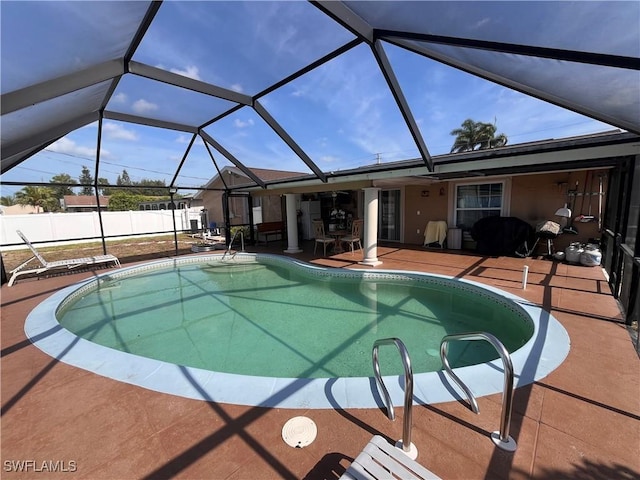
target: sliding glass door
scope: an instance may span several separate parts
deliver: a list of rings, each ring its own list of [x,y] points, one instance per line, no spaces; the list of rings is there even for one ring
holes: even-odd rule
[[[401,190],[381,190],[379,193],[379,213],[378,236],[380,240],[396,241],[400,241],[401,237]]]

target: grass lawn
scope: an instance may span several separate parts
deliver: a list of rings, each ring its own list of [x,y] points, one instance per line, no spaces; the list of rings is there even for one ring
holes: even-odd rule
[[[123,264],[159,258],[175,256],[175,247],[173,234],[164,236],[144,237],[134,237],[122,240],[107,241],[107,253],[115,255]],[[58,246],[35,246],[39,253],[48,261],[62,260],[103,254],[102,243],[98,241],[89,243],[77,243]],[[25,249],[2,251],[2,260],[7,273],[31,257],[32,253],[25,245]],[[178,234],[178,254],[184,254],[191,253],[191,245],[199,241],[186,234]]]

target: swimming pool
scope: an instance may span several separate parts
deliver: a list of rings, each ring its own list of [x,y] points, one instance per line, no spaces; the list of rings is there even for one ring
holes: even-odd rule
[[[220,255],[185,257],[122,269],[65,289],[38,306],[29,316],[24,331],[39,348],[62,361],[119,380],[159,391],[188,397],[229,403],[296,408],[374,407],[380,403],[372,377],[371,356],[372,340],[397,336],[407,344],[414,365],[416,402],[433,403],[460,397],[439,371],[438,345],[444,334],[483,330],[497,335],[511,352],[519,386],[549,374],[566,356],[570,345],[566,332],[550,314],[510,294],[467,281],[412,272],[346,270],[325,268],[274,255],[237,254],[230,263]],[[501,363],[490,349],[464,347],[451,359],[464,367],[455,370],[477,396],[502,391]],[[402,404],[402,381],[395,376],[402,370],[396,352],[389,351],[381,363],[382,374],[394,376],[387,380],[394,403]],[[395,323],[434,327],[433,333],[388,328]],[[345,336],[329,333],[327,344],[318,341],[330,327],[328,319],[334,319]],[[292,325],[299,304],[306,304],[305,325]],[[313,342],[300,345],[291,342],[292,331],[300,331]],[[447,307],[446,316],[454,316],[456,321],[444,327],[435,320]],[[285,369],[273,371],[269,364],[282,357]],[[480,317],[492,319],[474,327],[467,320]],[[255,321],[261,314],[274,322],[267,325]],[[185,343],[165,339],[176,332]],[[403,320],[396,323],[388,319],[401,312]],[[316,343],[322,361],[311,355]],[[148,348],[163,343],[160,354]],[[358,362],[351,361],[359,355],[365,359]],[[147,323],[151,334],[140,327]],[[297,358],[303,361],[290,370]],[[244,347],[235,340],[248,340]],[[190,303],[195,299],[201,302],[197,307]],[[232,320],[222,318],[231,311]],[[204,343],[193,343],[202,336]],[[216,331],[212,324],[224,326]],[[224,362],[209,364],[210,359]],[[258,330],[262,337],[252,335]]]

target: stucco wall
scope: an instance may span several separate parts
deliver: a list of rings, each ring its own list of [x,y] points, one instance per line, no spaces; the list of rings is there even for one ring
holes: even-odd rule
[[[511,176],[511,188],[510,215],[522,219],[534,227],[541,221],[552,220],[564,226],[564,220],[554,215],[558,208],[569,202],[573,219],[581,214],[588,215],[591,203],[591,215],[596,219],[588,223],[574,221],[573,225],[578,232],[578,235],[564,234],[554,240],[555,250],[562,250],[572,242],[586,243],[590,238],[600,238],[597,220],[599,216],[598,205],[599,176],[603,174],[603,190],[605,194],[602,199],[603,210],[606,202],[606,170],[593,170],[586,184],[587,171],[578,171]],[[410,244],[422,244],[424,240],[424,230],[428,221],[449,220],[449,182],[441,182],[425,186],[406,186],[404,190],[404,242]],[[576,191],[578,195],[568,198],[567,191]]]
[[[405,222],[404,235],[405,243],[422,245],[424,242],[424,234],[426,226],[429,221],[438,221],[442,220],[447,221],[448,217],[448,182],[438,182],[427,186],[423,185],[405,187],[405,204],[404,202]]]
[[[212,191],[203,191],[202,197],[203,201],[203,208],[208,209],[209,222],[216,222],[220,228],[224,226],[224,217],[222,201],[223,192],[220,190]],[[281,209],[281,198],[279,194],[275,194],[261,197],[262,205],[262,221],[277,221],[283,219]],[[231,224],[234,225],[248,223],[248,212],[247,201],[243,198],[230,198],[230,212],[237,216],[231,219]],[[246,178],[233,174],[228,174],[225,180],[229,186],[236,184],[247,184]],[[224,186],[221,180],[217,178],[209,187],[223,189]]]
[[[591,238],[600,238],[600,233],[598,229],[598,175],[607,175],[605,170],[593,171],[587,183],[585,183],[587,175],[585,171],[516,176],[512,180],[511,215],[526,221],[535,227],[539,221],[551,220],[565,226],[564,220],[553,214],[567,202],[572,211],[572,219],[582,214],[587,215],[591,203],[591,214],[597,220],[587,223],[573,221],[573,227],[578,231],[578,235],[564,234],[554,239],[554,246],[556,250],[562,250],[573,242],[585,243]],[[578,195],[569,198],[566,191],[577,191]],[[603,189],[606,193],[606,178],[603,182]],[[602,200],[603,209],[606,199],[606,195]],[[587,195],[583,195],[586,186]]]

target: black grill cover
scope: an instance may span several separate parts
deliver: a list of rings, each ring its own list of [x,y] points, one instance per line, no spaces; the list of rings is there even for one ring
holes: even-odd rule
[[[478,220],[473,226],[470,233],[473,239],[477,242],[476,251],[482,255],[499,256],[516,256],[516,250],[523,251],[523,246],[526,241],[529,249],[535,243],[535,231],[533,227],[526,222],[516,217],[508,217],[490,216]]]

